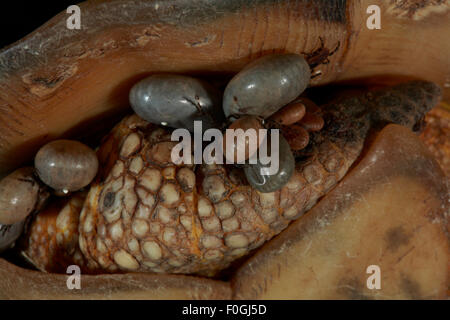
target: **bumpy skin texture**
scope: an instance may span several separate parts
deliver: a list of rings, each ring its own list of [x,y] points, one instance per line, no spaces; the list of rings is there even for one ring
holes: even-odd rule
[[[94,267],[101,267],[112,272],[120,270],[184,273],[197,273],[209,275],[227,266],[230,262],[256,248],[285,228],[291,220],[296,218],[313,205],[322,194],[322,186],[327,178],[332,177],[333,185],[344,175],[352,161],[347,161],[345,154],[326,149],[333,162],[336,154],[340,156],[339,168],[329,174],[316,159],[300,164],[292,179],[281,191],[263,194],[251,189],[241,171],[231,166],[213,165],[202,165],[196,169],[196,173],[188,166],[174,166],[170,160],[170,147],[174,145],[167,131],[142,121],[135,116],[130,116],[118,126],[103,146],[113,145],[108,161],[114,165],[105,171],[105,180],[92,186],[85,204],[80,221],[80,247]],[[317,176],[321,176],[320,180],[313,180]]]
[[[324,107],[325,126],[323,130],[311,134],[311,144],[296,154],[296,169],[291,179],[282,189],[272,193],[259,193],[249,186],[241,170],[232,166],[212,165],[203,165],[196,168],[173,165],[170,160],[170,150],[177,142],[170,142],[170,132],[146,122],[135,115],[129,116],[116,126],[104,141],[98,153],[102,169],[89,192],[82,211],[79,224],[79,246],[87,262],[87,268],[104,272],[148,272],[195,273],[210,276],[225,268],[234,260],[245,255],[286,228],[291,221],[298,218],[308,210],[343,177],[361,152],[367,133],[373,123],[399,122],[412,128],[428,110],[436,104],[440,96],[440,89],[435,85],[425,82],[414,82],[382,91],[348,99]]]
[[[66,199],[60,198],[53,202],[37,215],[28,227],[28,234],[22,240],[22,255],[34,265],[38,270],[56,273],[66,273],[67,266],[73,264],[77,264],[81,269],[83,273],[91,273],[95,271],[86,267],[86,261],[79,248],[78,241],[78,232],[79,216],[86,196],[86,192],[79,192]]]

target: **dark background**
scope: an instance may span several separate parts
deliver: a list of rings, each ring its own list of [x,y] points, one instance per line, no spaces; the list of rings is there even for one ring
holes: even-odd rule
[[[59,13],[66,10],[71,5],[82,2],[79,0],[58,0],[54,1],[44,0],[3,0],[0,5],[0,49],[22,38],[33,31]]]

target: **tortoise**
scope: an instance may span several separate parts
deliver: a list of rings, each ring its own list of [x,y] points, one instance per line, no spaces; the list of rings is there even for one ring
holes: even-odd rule
[[[218,31],[234,19],[240,20],[237,16],[229,13],[237,12],[245,18],[245,24],[250,22],[249,16],[253,14],[257,22],[260,14],[266,13],[268,18],[272,18],[278,6],[288,9],[285,14],[293,19],[281,27],[289,30],[301,21],[318,20],[321,24],[320,30],[313,38],[325,39],[325,44],[340,42],[339,48],[329,57],[330,63],[321,65],[321,74],[312,80],[313,85],[357,77],[364,77],[384,74],[388,71],[406,77],[426,77],[442,85],[445,81],[445,68],[438,68],[430,64],[424,69],[415,70],[416,74],[412,75],[407,62],[391,63],[383,64],[372,71],[369,63],[370,57],[380,55],[379,59],[387,59],[376,52],[364,59],[351,61],[352,55],[360,54],[364,57],[362,49],[365,39],[370,35],[360,26],[362,21],[352,20],[346,15],[350,7],[353,10],[364,7],[364,3],[347,4],[338,1],[318,5],[319,10],[305,10],[304,3],[284,2],[275,4],[269,1],[257,1],[244,4],[239,1],[222,4],[218,2],[207,8],[215,12],[220,12],[225,15],[204,14],[205,2],[164,3],[144,2],[140,5],[148,9],[145,14],[135,16],[134,22],[106,18],[94,24],[94,17],[90,15],[97,8],[105,9],[106,13],[118,17],[118,8],[140,12],[141,8],[133,7],[129,1],[111,1],[107,6],[101,2],[87,3],[81,5],[85,10],[86,27],[92,27],[94,31],[92,38],[81,40],[75,35],[60,31],[59,46],[63,49],[59,51],[52,48],[52,38],[40,53],[45,59],[45,69],[39,64],[33,65],[32,51],[35,45],[41,43],[43,36],[55,34],[58,24],[63,23],[63,14],[54,18],[57,23],[42,27],[43,33],[36,33],[2,53],[1,58],[3,70],[2,84],[14,89],[25,90],[18,83],[25,83],[28,99],[18,98],[14,90],[3,91],[1,99],[11,108],[20,124],[17,128],[15,122],[1,127],[3,137],[8,136],[8,141],[2,142],[2,153],[0,158],[3,170],[7,171],[22,164],[15,162],[17,158],[29,159],[38,147],[57,136],[75,135],[91,124],[96,117],[107,118],[118,114],[117,110],[125,107],[124,94],[134,82],[151,72],[172,71],[183,73],[204,73],[213,74],[234,72],[242,68],[245,63],[261,55],[268,49],[274,52],[293,51],[315,52],[313,41],[306,42],[301,36],[304,31],[295,31],[294,38],[298,43],[302,43],[304,48],[298,48],[292,36],[285,36],[285,42],[281,44],[276,28],[267,22],[267,39],[259,39],[260,30],[242,24],[241,39],[235,43],[230,40],[231,30]],[[205,279],[194,277],[167,275],[133,275],[95,276],[89,277],[86,294],[94,296],[100,292],[99,285],[108,283],[109,279],[141,279],[147,289],[141,291],[125,285],[123,291],[112,297],[127,297],[126,293],[131,290],[129,297],[157,297],[151,289],[155,281],[166,281],[168,290],[160,296],[212,298],[223,297],[259,297],[277,292],[269,287],[278,285],[272,278],[270,270],[258,276],[268,276],[263,281],[265,287],[256,290],[250,286],[243,289],[243,279],[248,278],[254,264],[263,269],[267,267],[258,262],[269,256],[282,251],[283,246],[292,247],[295,238],[293,230],[304,228],[305,224],[322,222],[327,226],[331,218],[324,212],[313,214],[330,205],[328,195],[298,223],[294,224],[256,254],[238,270],[231,283]],[[436,190],[434,197],[442,201],[445,192],[442,186],[444,177],[436,163],[430,160],[431,156],[418,146],[414,147],[414,138],[400,128],[389,126],[375,138],[374,149],[369,150],[362,160],[358,160],[358,165],[366,165],[370,170],[366,156],[379,152],[376,147],[389,145],[383,140],[396,134],[412,152],[418,153],[415,164],[409,166],[416,168],[421,161],[431,161],[422,185],[431,186],[429,190]],[[363,142],[369,127],[369,119],[377,118],[383,119],[383,112],[375,112],[362,121],[355,134],[345,137],[352,145],[343,153],[345,161],[340,164],[345,168],[338,175],[334,183],[341,179],[362,151]],[[402,24],[409,24],[414,28],[416,19],[425,19],[429,13],[426,9],[416,16],[415,11],[410,8],[398,8],[393,5],[386,4],[383,8],[398,20],[388,25],[393,38],[398,32],[395,28]],[[111,135],[115,148],[120,145],[119,141],[126,137],[127,130],[136,130],[141,125],[144,130],[154,130],[134,117],[126,119],[114,129]],[[2,271],[20,270],[24,277],[30,276],[36,284],[45,279],[44,275],[18,269],[3,261]],[[217,168],[211,171],[206,167],[203,174],[207,177],[222,174],[223,180],[228,174],[225,168]],[[260,43],[261,48],[248,51],[242,45],[248,37],[254,43]],[[95,269],[100,262],[100,256],[94,253],[95,259],[85,256],[81,258],[94,265],[86,269]],[[333,189],[334,204],[343,203],[336,200],[336,195],[354,183],[350,178],[349,182],[339,186],[343,190]],[[90,213],[97,213],[97,208],[90,209],[86,207],[81,217],[83,227]],[[439,296],[443,296],[447,274],[437,280],[439,284]],[[90,239],[83,248],[91,253],[93,235],[86,231],[85,237]],[[362,290],[355,292],[341,292],[335,293],[348,297],[358,297]],[[49,297],[65,291],[56,285],[49,292]],[[360,30],[357,39],[364,39],[353,45],[352,30]],[[323,193],[315,191],[314,200],[304,208],[308,210]],[[21,296],[20,291],[6,290],[6,297]],[[97,78],[95,90],[90,86],[82,86],[82,81],[89,83]],[[341,115],[353,111],[335,104]],[[70,202],[68,212],[76,212],[80,206]],[[59,118],[62,112],[71,115],[63,124]],[[353,176],[356,180],[363,175],[364,170],[355,170]],[[405,232],[392,230],[394,239],[402,236]],[[55,284],[63,278],[53,275],[48,275],[47,279],[53,279]],[[32,102],[34,109],[28,113],[22,109]],[[182,34],[182,27],[189,26],[191,35]],[[395,294],[420,294],[406,289]],[[82,102],[72,98],[79,95],[89,97]],[[410,163],[404,159],[397,152],[398,163]],[[321,136],[325,133],[318,133],[313,139],[328,141]],[[177,261],[172,261],[171,268],[182,268]],[[440,66],[445,64],[445,60],[437,58],[435,63]],[[316,155],[326,154],[330,149],[316,151]],[[40,120],[40,125],[32,124],[33,116]],[[275,226],[275,230],[284,229],[288,224],[284,220],[284,226]],[[175,293],[182,288],[189,288],[185,294]],[[281,270],[283,266],[278,265],[278,279],[282,278]],[[252,205],[256,206],[264,200],[254,199]],[[345,40],[336,30],[345,30]],[[378,172],[385,162],[381,162],[373,172]],[[88,194],[98,194],[95,185]],[[401,56],[396,48],[390,48],[391,52]],[[448,249],[443,245],[439,245],[441,253]],[[432,180],[436,173],[443,179]],[[11,113],[3,113],[1,117],[11,117]],[[266,241],[275,234],[268,232]],[[11,162],[11,153],[16,155],[14,162]],[[341,279],[344,285],[352,280]],[[290,256],[285,256],[286,261],[293,261]],[[333,110],[330,106],[329,113],[332,119]],[[72,94],[67,88],[77,89]],[[42,133],[51,128],[50,134]],[[108,81],[97,81],[107,77]],[[253,33],[245,33],[251,30],[257,30]],[[448,45],[443,39],[442,46]],[[80,240],[81,250],[84,240]],[[449,96],[446,90],[443,97]],[[407,10],[408,18],[403,16]],[[390,46],[398,44],[391,41]],[[315,66],[320,64],[314,59]],[[246,250],[254,249],[250,245]],[[328,295],[316,295],[324,298]],[[438,220],[439,215],[432,215]],[[170,174],[174,177],[176,170]],[[384,43],[380,39],[379,46]],[[109,173],[106,168],[105,177]],[[211,61],[210,54],[215,58]],[[428,108],[434,105],[430,102]],[[441,26],[446,27],[444,21]],[[116,68],[109,68],[115,64]],[[6,280],[3,285],[8,286]],[[93,199],[90,204],[96,203]],[[337,28],[331,30],[330,26]]]

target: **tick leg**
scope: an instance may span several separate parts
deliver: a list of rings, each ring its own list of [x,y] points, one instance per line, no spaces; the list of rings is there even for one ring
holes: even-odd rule
[[[340,45],[340,41],[339,40],[334,50],[329,53],[328,57],[332,55],[339,49]]]

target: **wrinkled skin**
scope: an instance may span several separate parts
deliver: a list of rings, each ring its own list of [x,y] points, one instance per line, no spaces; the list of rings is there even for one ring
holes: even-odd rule
[[[92,276],[83,274],[82,290],[66,290],[67,274],[44,273],[26,270],[0,259],[0,298],[5,299],[250,299],[447,299],[449,246],[448,227],[448,188],[442,178],[444,173],[420,139],[408,129],[397,125],[389,125],[378,134],[374,143],[370,143],[365,155],[343,180],[316,205],[308,214],[292,223],[285,231],[258,250],[256,254],[240,267],[234,270],[230,281],[219,281],[195,276],[134,273]],[[391,280],[382,282],[381,290],[370,290],[364,286],[367,276],[365,272],[368,263],[377,263],[382,269],[382,276]],[[55,212],[47,225],[39,224],[44,230],[53,226],[59,214]]]
[[[450,23],[450,6],[446,3],[428,2],[418,8],[413,0],[399,4],[391,1],[371,0],[346,1],[338,0],[312,2],[308,0],[195,0],[167,0],[157,6],[152,1],[116,0],[100,0],[81,3],[83,29],[75,31],[66,28],[67,12],[62,12],[34,33],[0,52],[0,124],[0,175],[7,174],[31,159],[42,145],[56,138],[84,136],[87,128],[95,132],[118,118],[128,106],[128,92],[136,82],[154,73],[168,72],[182,74],[234,74],[250,62],[266,54],[275,53],[293,53],[312,56],[308,64],[316,66],[312,73],[321,72],[310,81],[312,86],[351,79],[357,83],[393,84],[409,79],[423,79],[437,83],[443,88],[446,99],[450,98],[450,88],[446,87],[450,68],[448,56],[450,49],[447,33]],[[382,31],[368,29],[366,25],[367,7],[373,4],[380,5],[382,18]],[[324,52],[332,52],[340,44],[338,50],[329,58]]]
[[[325,125],[323,131],[312,133],[310,146],[297,155],[297,165],[293,176],[285,187],[273,193],[263,194],[252,189],[243,178],[241,171],[230,166],[212,165],[203,165],[193,171],[191,166],[176,166],[171,163],[170,150],[175,143],[170,141],[169,132],[146,122],[135,115],[125,118],[106,138],[98,153],[103,168],[89,192],[82,211],[79,224],[79,246],[87,261],[86,268],[92,271],[101,269],[105,272],[136,271],[143,272],[193,273],[212,275],[228,266],[231,262],[255,249],[281,231],[308,210],[342,178],[359,155],[370,127],[374,124],[397,121],[410,128],[440,99],[439,87],[426,82],[412,82],[394,88],[344,100],[327,106],[324,113]],[[390,108],[393,112],[384,113],[379,111],[393,101]],[[48,259],[44,269],[57,262]],[[397,99],[384,100],[385,95]],[[28,252],[29,259],[33,260],[33,253]]]
[[[293,222],[288,228],[249,258],[244,265],[235,272],[232,279],[233,299],[356,299],[360,300],[375,299],[447,299],[449,275],[448,269],[449,249],[449,190],[442,171],[426,147],[413,132],[402,126],[390,124],[377,133],[362,158],[340,183],[303,217]],[[370,265],[375,268],[379,266],[381,273],[381,288],[376,290],[368,288],[367,281],[372,273],[365,272]]]

